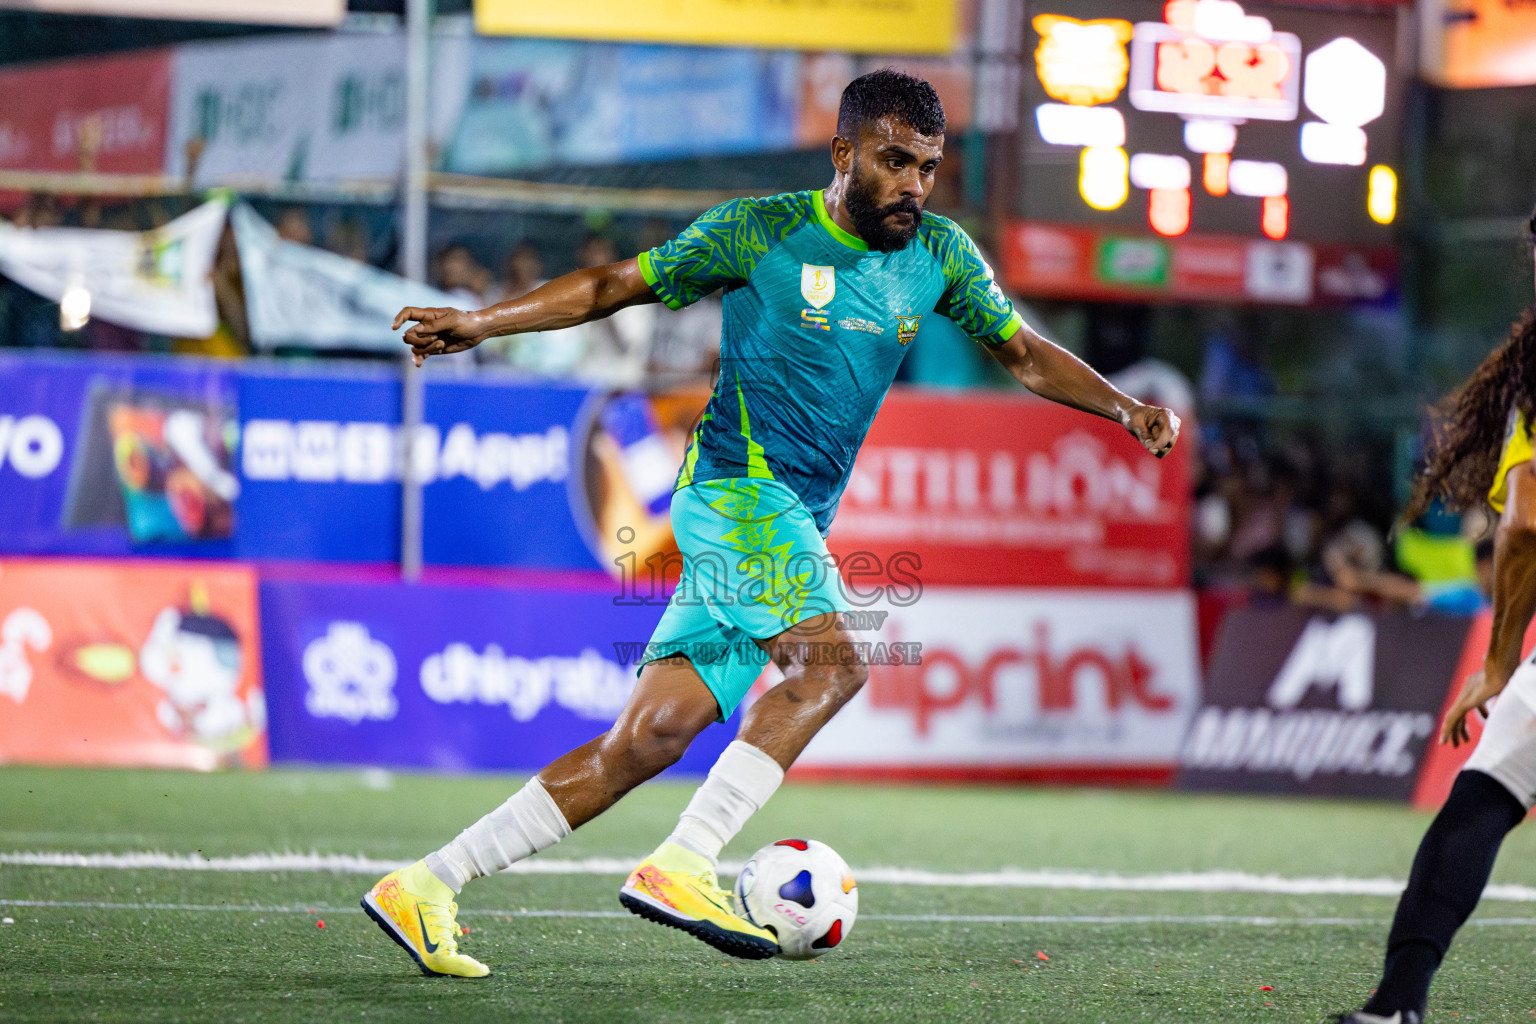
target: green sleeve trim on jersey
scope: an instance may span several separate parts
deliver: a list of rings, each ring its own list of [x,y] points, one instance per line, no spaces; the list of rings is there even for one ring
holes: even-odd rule
[[[968,335],[979,342],[994,347],[1005,342],[1023,326],[1022,321],[994,278],[992,271],[969,236],[955,223],[939,215],[925,215],[920,236],[922,243],[937,263],[944,279],[945,289],[934,310],[949,318]]]
[[[761,199],[745,198],[724,202],[701,215],[675,239],[649,251],[641,269],[659,296],[674,310],[690,304],[718,289],[745,285],[762,258],[809,218],[805,206],[810,193],[801,191]]]
[[[673,311],[683,308],[683,303],[667,289],[664,281],[657,273],[652,263],[652,254],[649,250],[638,255],[638,264],[643,278],[659,298]]]
[[[975,339],[980,343],[989,347],[997,347],[1003,345],[1025,326],[1021,316],[1015,311],[1003,329],[994,335],[979,337]]]
[[[868,245],[861,239],[838,226],[826,209],[823,190],[816,190],[812,195],[812,205],[817,222],[837,241],[844,245],[859,251],[868,251]]]

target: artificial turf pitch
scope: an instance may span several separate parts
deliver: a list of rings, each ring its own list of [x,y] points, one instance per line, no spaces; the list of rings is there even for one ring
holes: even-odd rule
[[[861,919],[840,950],[811,963],[731,961],[687,936],[624,915],[616,899],[620,875],[505,875],[472,883],[461,899],[466,950],[493,967],[487,980],[427,978],[357,908],[373,876],[316,872],[216,872],[0,865],[0,985],[0,1021],[227,1022],[255,1021],[550,1022],[1010,1021],[1087,1022],[1317,1021],[1358,1004],[1375,980],[1391,897],[1065,890],[861,883]],[[786,785],[726,853],[739,859],[770,839],[799,835],[827,840],[854,865],[976,872],[1007,867],[1076,869],[1125,875],[1225,869],[1290,877],[1403,878],[1428,817],[1401,806],[1067,790]],[[413,860],[512,793],[517,779],[299,770],[211,775],[0,768],[0,854],[25,851],[198,853],[209,858],[291,850]],[[1430,1021],[1536,1020],[1536,903],[1486,901],[1451,953],[1433,989]],[[693,786],[651,783],[543,857],[637,859],[665,835]],[[1525,826],[1506,843],[1494,881],[1536,885],[1536,828]]]

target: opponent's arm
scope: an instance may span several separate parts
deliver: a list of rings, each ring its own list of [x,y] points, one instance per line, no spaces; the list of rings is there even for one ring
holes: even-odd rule
[[[1465,719],[1475,707],[1486,719],[1486,702],[1503,691],[1519,665],[1524,637],[1536,609],[1536,462],[1526,462],[1508,471],[1506,503],[1495,533],[1492,627],[1483,669],[1470,677],[1442,726],[1441,741],[1458,745],[1471,739]]]
[[[636,257],[613,264],[578,270],[548,282],[524,296],[473,312],[449,308],[404,308],[395,317],[394,330],[407,322],[416,321],[402,339],[411,347],[416,366],[420,366],[427,357],[466,350],[491,337],[528,332],[556,330],[603,318],[627,306],[660,301],[641,273]]]
[[[1121,423],[1150,452],[1160,459],[1171,450],[1178,437],[1181,421],[1171,410],[1142,404],[1119,391],[1084,362],[1068,351],[1043,338],[1024,324],[1000,345],[989,346],[989,351],[1005,369],[1029,390],[1049,400]]]

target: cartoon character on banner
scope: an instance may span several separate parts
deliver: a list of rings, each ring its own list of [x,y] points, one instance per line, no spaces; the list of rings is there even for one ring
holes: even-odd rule
[[[136,654],[127,644],[105,642],[82,644],[66,652],[65,660],[73,670],[101,682],[124,683],[136,672],[164,693],[155,710],[160,723],[172,736],[199,744],[231,760],[265,729],[265,703],[260,691],[240,695],[243,653],[238,635],[227,621],[211,612],[205,586],[193,582],[187,607],[168,606],[159,611]]]

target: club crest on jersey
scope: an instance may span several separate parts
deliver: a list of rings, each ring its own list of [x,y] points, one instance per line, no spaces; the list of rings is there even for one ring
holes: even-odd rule
[[[813,308],[820,309],[824,307],[833,299],[835,291],[835,276],[833,267],[802,264],[801,292],[804,298]]]
[[[916,336],[922,315],[914,316],[897,316],[898,332],[898,341],[904,346],[910,343]]]

